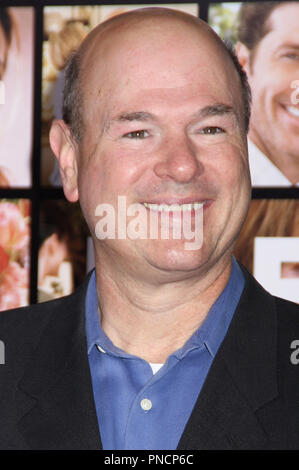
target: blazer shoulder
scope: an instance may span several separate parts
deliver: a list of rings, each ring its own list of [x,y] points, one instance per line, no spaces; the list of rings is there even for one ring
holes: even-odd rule
[[[62,328],[67,329],[72,323],[73,314],[80,308],[84,308],[85,293],[88,283],[89,275],[82,284],[70,295],[50,301],[10,310],[0,312],[0,339],[5,348],[5,355],[7,358],[6,365],[12,364],[17,365],[18,363],[23,364],[26,362],[26,358],[30,357],[37,347],[45,331],[48,331],[48,325],[50,335],[54,327],[57,335]],[[12,360],[8,361],[9,357]]]
[[[299,417],[298,413],[299,393],[299,339],[299,305],[295,303],[276,297],[274,297],[277,315],[277,327],[278,349],[277,359],[278,373],[278,382],[280,393],[285,397],[285,401],[296,416]]]
[[[243,296],[246,300],[252,299],[253,308],[258,311],[263,310],[266,308],[273,314],[277,315],[279,321],[282,321],[286,327],[290,324],[296,328],[299,326],[299,304],[293,302],[273,295],[264,288],[248,271],[244,266],[239,263],[245,279],[245,286]]]
[[[27,330],[33,334],[40,326],[44,326],[51,317],[56,314],[60,316],[68,315],[71,307],[84,299],[90,277],[91,272],[79,287],[70,295],[53,300],[15,309],[0,312],[0,336],[3,331],[11,332],[11,334],[16,334],[21,331]],[[35,329],[32,331],[32,326]]]
[[[53,300],[46,302],[0,312],[0,336],[7,335],[15,337],[19,337],[19,341],[29,334],[30,337],[36,334],[39,329],[45,326],[51,316],[57,312],[63,313],[65,310],[64,305],[68,301],[66,296],[62,298]]]
[[[290,312],[291,316],[293,314],[297,314],[298,316],[299,308],[299,304],[282,298],[274,296],[274,299],[276,303],[278,309],[283,312],[284,311]]]
[[[0,312],[0,339],[4,353],[4,363],[1,367],[0,374],[4,381],[3,373],[6,378],[15,376],[17,377],[21,375],[24,368],[34,353],[48,324],[55,313],[62,315],[64,311],[63,306],[65,303],[65,299],[59,299],[60,303],[55,300],[46,303],[36,304],[26,307]]]
[[[297,334],[299,341],[299,304],[274,296],[274,300],[276,307],[279,328],[281,333],[291,332],[291,334]]]

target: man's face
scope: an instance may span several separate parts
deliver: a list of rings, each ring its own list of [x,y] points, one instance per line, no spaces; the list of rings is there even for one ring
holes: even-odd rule
[[[231,251],[233,241],[237,235],[247,212],[250,196],[250,180],[247,159],[246,137],[243,131],[242,108],[237,74],[229,60],[212,40],[179,23],[174,26],[155,23],[131,30],[124,35],[102,40],[101,50],[95,48],[83,64],[86,87],[84,92],[85,134],[80,148],[79,169],[79,194],[81,206],[94,238],[97,252],[105,252],[110,259],[142,276],[172,272],[187,273],[206,268]],[[166,204],[199,202],[204,204],[203,247],[197,251],[186,251],[184,240],[96,240],[94,233],[96,222],[95,209],[99,204],[108,203],[114,206],[117,214],[117,197],[126,196],[127,207],[134,203],[150,205],[146,210],[147,223],[150,219],[151,204]]]
[[[271,160],[275,154],[285,155],[287,154],[299,160],[299,105],[292,104],[291,99],[294,89],[290,87],[292,82],[299,79],[299,4],[293,4],[287,4],[276,8],[269,17],[271,31],[260,41],[254,54],[253,61],[248,77],[252,92],[252,110],[250,136]]]

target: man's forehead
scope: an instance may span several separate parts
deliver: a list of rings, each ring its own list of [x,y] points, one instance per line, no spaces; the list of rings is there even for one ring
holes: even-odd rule
[[[83,85],[84,101],[89,99],[89,104],[87,108],[96,110],[104,100],[110,109],[120,102],[124,103],[126,99],[134,99],[145,109],[142,105],[147,105],[153,99],[158,106],[159,102],[176,103],[198,98],[199,94],[204,95],[214,94],[214,100],[204,103],[207,105],[219,102],[230,104],[230,98],[235,93],[231,86],[231,76],[236,73],[234,66],[221,41],[210,29],[207,25],[190,24],[175,18],[167,19],[154,17],[149,21],[145,21],[143,25],[130,20],[130,29],[125,21],[115,22],[113,26],[103,30],[99,29],[99,33],[92,38],[90,44],[85,47],[85,57],[81,83]],[[143,110],[138,105],[138,111]],[[178,39],[174,45],[174,39]]]
[[[222,80],[225,84],[234,67],[230,59],[216,42],[205,38],[194,41],[192,36],[181,35],[181,40],[175,51],[172,48],[172,38],[167,37],[167,32],[160,42],[156,35],[150,33],[136,40],[131,34],[129,39],[120,35],[106,44],[101,43],[102,47],[94,48],[88,60],[84,60],[83,75],[85,82],[89,81],[92,86],[102,86],[119,89],[138,86],[139,89],[144,83],[149,82],[151,90],[164,88],[169,93],[179,94],[187,82],[194,82],[199,79],[204,84],[204,77],[213,74],[213,82],[217,83]],[[194,84],[194,93],[197,88]]]
[[[270,33],[277,32],[283,34],[292,34],[297,33],[297,38],[299,33],[299,2],[285,2],[287,3],[278,4],[273,10],[267,19],[269,30]]]
[[[111,90],[107,95],[107,112],[109,108],[110,114],[121,114],[122,110],[134,109],[139,110],[147,110],[163,114],[166,110],[179,112],[180,110],[184,113],[197,107],[198,109],[218,103],[222,103],[228,106],[234,106],[234,100],[232,92],[228,87],[223,86],[223,81],[219,81],[218,86],[209,86],[208,82],[203,82],[203,86],[197,81],[193,81],[185,84],[184,86],[172,86],[160,88],[155,88],[151,87],[145,88],[141,86],[129,89],[127,87],[120,84],[118,89]],[[99,106],[102,102],[99,98]]]
[[[233,104],[236,86],[232,87],[230,81],[232,74],[227,72],[220,63],[206,64],[200,60],[195,60],[190,65],[186,64],[176,66],[166,65],[161,60],[161,66],[155,61],[145,60],[145,65],[136,70],[129,67],[125,71],[121,66],[116,70],[111,69],[109,74],[94,73],[90,80],[93,90],[90,94],[90,100],[95,108],[104,106],[111,111],[115,108],[120,109],[129,109],[131,105],[137,106],[138,110],[145,109],[163,109],[163,105],[167,105],[169,109],[177,107],[185,108],[197,102],[199,106],[205,106],[219,102]]]

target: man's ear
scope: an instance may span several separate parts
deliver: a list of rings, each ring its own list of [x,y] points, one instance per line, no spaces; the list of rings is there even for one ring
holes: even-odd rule
[[[240,64],[245,71],[247,75],[248,76],[249,76],[251,72],[250,65],[250,52],[248,48],[243,44],[241,42],[237,42],[235,49],[236,50],[236,54],[238,58]]]
[[[52,124],[49,137],[50,141],[50,146],[58,161],[60,169],[60,173],[65,196],[70,202],[74,202],[78,201],[78,165],[77,167],[78,149],[71,134],[69,126],[62,120],[54,120]]]

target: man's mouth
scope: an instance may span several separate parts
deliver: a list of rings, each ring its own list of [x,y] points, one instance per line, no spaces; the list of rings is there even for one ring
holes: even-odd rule
[[[207,204],[208,200],[204,200],[206,201],[201,201],[189,203],[179,204],[180,203],[170,204],[164,204],[166,203],[159,204],[144,202],[143,203],[144,206],[148,209],[153,211],[162,212],[176,212],[180,211],[181,212],[194,211],[198,210],[202,208]]]
[[[285,106],[286,111],[291,114],[291,115],[297,117],[298,119],[299,115],[299,108],[298,108],[294,106]]]

